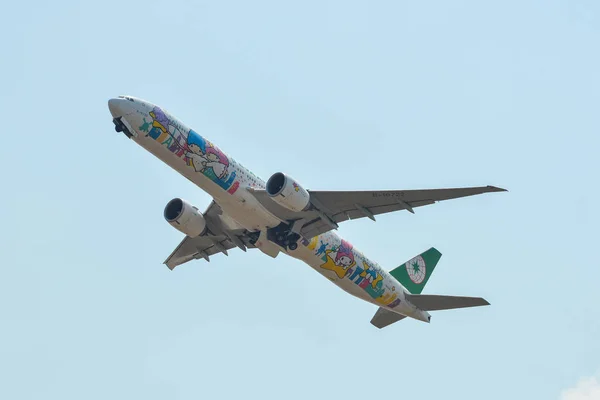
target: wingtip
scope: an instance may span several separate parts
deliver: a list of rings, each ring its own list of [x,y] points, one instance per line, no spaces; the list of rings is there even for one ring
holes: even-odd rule
[[[487,188],[489,188],[491,192],[508,192],[508,190],[506,189],[494,186],[488,185]]]
[[[163,264],[164,265],[168,267],[168,269],[172,271],[176,266],[177,265],[173,265],[171,264],[170,266],[169,259],[168,259],[164,261]]]

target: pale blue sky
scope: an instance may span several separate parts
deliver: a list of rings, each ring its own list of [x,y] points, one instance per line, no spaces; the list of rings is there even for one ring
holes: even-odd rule
[[[96,2],[10,2],[3,6],[0,104],[6,122],[0,156],[5,185],[0,199],[2,274],[0,285],[0,399],[119,399],[280,398],[559,399],[561,391],[600,370],[600,263],[595,251],[599,234],[600,4],[596,1],[381,1],[369,6],[359,1],[253,2],[124,1]],[[211,198],[113,129],[106,101],[119,93],[137,96],[161,105],[265,179],[282,169],[311,189],[410,189],[494,184],[511,190],[424,207],[416,211],[345,223],[338,232],[388,270],[433,245],[444,254],[427,287],[427,293],[485,296],[493,305],[485,308],[434,313],[431,325],[408,319],[380,331],[368,324],[376,308],[344,293],[300,261],[281,256],[274,260],[257,251],[230,251],[230,256],[186,264],[171,272],[161,263],[183,237],[162,219],[163,208],[171,198],[181,196],[203,209]]]

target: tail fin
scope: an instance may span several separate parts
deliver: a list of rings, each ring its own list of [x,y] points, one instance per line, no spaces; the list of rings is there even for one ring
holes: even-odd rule
[[[485,299],[478,297],[446,296],[447,295],[422,295],[418,294],[416,295],[407,295],[407,300],[423,311],[447,310],[450,309],[464,308],[491,305]]]
[[[395,278],[412,294],[420,294],[441,257],[442,254],[436,249],[432,247],[428,250],[410,260],[404,264],[390,271],[390,274]]]

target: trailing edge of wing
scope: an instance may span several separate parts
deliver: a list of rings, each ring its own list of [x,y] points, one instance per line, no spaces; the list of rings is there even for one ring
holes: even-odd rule
[[[208,207],[204,214],[207,224],[209,228],[206,234],[193,238],[186,236],[164,262],[171,270],[177,266],[195,259],[204,259],[210,263],[210,256],[221,253],[228,255],[228,250],[238,247],[245,252],[247,248],[254,248],[249,237],[245,234],[245,230],[229,231],[224,230],[219,217],[223,213],[220,207],[214,200]]]
[[[206,261],[210,261],[210,256],[220,253],[228,255],[227,250],[238,247],[225,236],[201,236],[193,238],[186,236],[171,254],[164,262],[171,270],[177,266],[192,260],[195,259],[205,259]]]
[[[309,238],[336,228],[338,222],[366,217],[375,220],[376,215],[402,210],[406,210],[413,213],[415,208],[436,203],[435,202],[493,192],[502,192],[507,190],[493,186],[437,189],[403,190],[373,191],[309,191],[311,206],[308,210],[300,212],[291,211],[280,206],[269,197],[265,190],[255,189],[250,190],[253,194],[266,209],[283,221],[302,221],[300,232],[304,237]]]

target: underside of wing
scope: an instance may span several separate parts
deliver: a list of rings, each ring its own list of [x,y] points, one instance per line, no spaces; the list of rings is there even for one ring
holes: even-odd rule
[[[484,306],[491,305],[488,301],[480,297],[451,296],[443,295],[433,295],[411,294],[407,296],[407,300],[420,309],[426,311],[432,311],[443,310]]]
[[[440,201],[476,195],[485,193],[505,191],[506,190],[492,186],[481,187],[438,189],[375,191],[311,191],[311,201],[313,196],[324,209],[330,210],[335,216],[343,214],[349,219],[355,219],[404,209],[410,212],[415,208]]]
[[[221,253],[228,255],[228,250],[235,248],[240,246],[233,243],[227,236],[221,235],[206,235],[193,238],[186,236],[168,258],[164,262],[171,270],[177,266],[195,259],[204,259],[210,262],[210,256]],[[245,248],[254,248],[254,245],[244,237],[239,237]]]
[[[207,222],[207,229],[204,234],[196,237],[192,237],[186,236],[164,262],[171,270],[177,266],[195,259],[204,259],[210,262],[210,256],[221,253],[228,255],[228,250],[238,247],[244,251],[248,248],[254,248],[254,239],[251,234],[243,229],[231,230],[225,229],[219,218],[222,213],[221,209],[217,203],[213,201],[205,211],[204,216]]]
[[[504,189],[492,186],[484,186],[480,187],[410,190],[368,191],[308,191],[310,198],[310,205],[306,210],[298,212],[287,209],[273,201],[265,190],[253,190],[254,195],[266,209],[282,220],[294,222],[301,227],[296,231],[306,238],[310,238],[338,227],[338,223],[348,220],[366,217],[375,220],[376,215],[403,210],[413,213],[415,208],[436,203],[440,201],[476,195],[485,193],[507,191]]]

